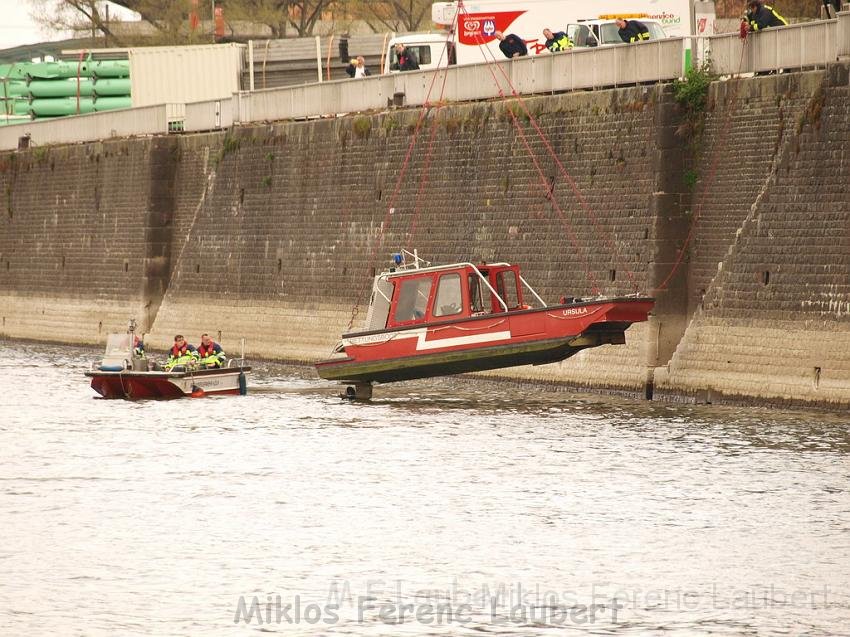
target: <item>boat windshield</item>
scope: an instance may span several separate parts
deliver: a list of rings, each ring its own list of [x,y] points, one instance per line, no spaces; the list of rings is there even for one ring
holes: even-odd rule
[[[461,277],[459,273],[444,274],[440,277],[435,300],[433,314],[436,317],[456,315],[462,311]]]
[[[381,277],[376,277],[373,289],[372,297],[366,319],[365,326],[365,330],[374,330],[386,328],[390,307],[390,301],[393,289],[392,283]]]
[[[429,276],[424,277],[408,279],[401,282],[394,318],[396,323],[424,320],[433,279]]]
[[[117,357],[122,358],[129,354],[131,334],[124,333],[126,334],[108,334],[105,354],[105,358],[110,358]]]

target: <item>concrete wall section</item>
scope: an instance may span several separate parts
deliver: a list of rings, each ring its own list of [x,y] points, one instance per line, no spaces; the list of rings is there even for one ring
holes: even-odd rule
[[[775,135],[774,150],[761,160],[762,182],[750,210],[735,214],[740,222],[725,251],[685,336],[668,367],[656,373],[656,387],[671,394],[689,394],[700,399],[718,401],[750,397],[764,401],[842,405],[850,404],[850,235],[850,164],[846,148],[850,135],[850,97],[846,67],[837,66],[826,72],[799,78],[812,86],[796,93],[804,102],[785,116],[785,131],[780,136],[768,126],[756,129]],[[736,117],[751,121],[777,121],[773,109],[796,87],[780,77],[760,80],[762,93],[736,105]],[[734,129],[728,137],[728,151],[733,157],[748,156],[753,137]],[[755,190],[755,178],[743,179],[741,186]],[[715,236],[718,227],[702,229],[702,236]],[[723,213],[706,205],[707,218]],[[741,175],[752,176],[748,166],[741,166]],[[729,116],[720,108],[715,117]],[[709,146],[719,143],[716,138],[708,141]],[[713,190],[724,190],[720,183]]]
[[[326,357],[356,311],[355,330],[363,323],[373,269],[385,266],[392,251],[415,248],[431,262],[509,261],[521,264],[526,278],[550,303],[565,295],[650,293],[658,299],[652,319],[627,331],[627,345],[592,348],[561,364],[499,371],[497,375],[629,392],[671,399],[850,405],[850,164],[846,147],[850,134],[848,65],[836,65],[823,72],[761,77],[714,86],[704,128],[688,126],[668,87],[653,86],[431,108],[423,119],[415,109],[319,120],[237,127],[226,133],[165,136],[0,154],[0,336],[100,344],[107,332],[123,330],[128,318],[138,318],[151,348],[166,348],[177,331],[196,341],[202,332],[212,333],[233,356],[245,336],[249,355],[308,361]]]
[[[146,246],[144,226],[150,180],[149,141],[117,141],[78,146],[51,148],[41,147],[0,157],[0,187],[4,193],[0,238],[0,309],[4,336],[75,342],[98,342],[110,330],[126,328],[127,318],[140,315]]]
[[[174,333],[221,332],[225,347],[235,350],[239,336],[247,336],[249,353],[312,361],[327,356],[350,320],[353,307],[361,299],[356,328],[364,320],[372,267],[384,267],[391,252],[405,246],[436,262],[503,260],[522,263],[526,279],[551,303],[563,295],[626,294],[652,287],[646,278],[654,255],[646,240],[654,230],[652,198],[658,187],[657,103],[671,98],[663,89],[644,88],[528,100],[524,103],[455,106],[432,110],[422,122],[417,111],[238,129],[223,139],[210,136],[181,138],[178,182],[186,175],[194,194],[179,194],[176,214],[181,246],[150,342],[166,345]],[[572,364],[517,370],[521,376],[585,384],[621,385],[642,393],[648,369],[644,329],[631,330],[627,347],[605,347],[580,354]],[[564,167],[562,171],[531,122],[532,116]]]

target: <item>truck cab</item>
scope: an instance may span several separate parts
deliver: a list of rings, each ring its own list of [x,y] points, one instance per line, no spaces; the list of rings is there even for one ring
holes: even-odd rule
[[[454,46],[449,42],[446,33],[414,33],[393,37],[390,41],[385,59],[383,73],[398,72],[398,62],[395,50],[395,45],[401,43],[415,54],[419,64],[420,70],[429,70],[455,64],[456,62]]]
[[[583,20],[567,25],[567,34],[575,48],[606,46],[624,43],[619,35],[616,21],[612,19],[596,19],[594,20]],[[667,36],[662,26],[658,21],[640,18],[636,18],[648,27],[651,40],[665,39]]]

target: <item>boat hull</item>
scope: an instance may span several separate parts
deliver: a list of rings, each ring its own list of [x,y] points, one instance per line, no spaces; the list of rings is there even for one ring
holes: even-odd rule
[[[251,367],[228,367],[187,371],[104,371],[94,370],[86,372],[86,376],[91,378],[91,387],[104,398],[137,400],[144,399],[169,399],[215,395],[236,395],[245,393],[245,374],[250,371]]]
[[[645,321],[655,301],[648,298],[624,298],[585,303],[578,303],[478,317],[457,322],[420,325],[410,329],[399,329],[343,335],[346,356],[317,363],[317,372],[323,379],[361,383],[378,382],[383,383],[533,364],[545,364],[564,360],[584,349],[601,345],[625,343],[625,330],[634,322]]]

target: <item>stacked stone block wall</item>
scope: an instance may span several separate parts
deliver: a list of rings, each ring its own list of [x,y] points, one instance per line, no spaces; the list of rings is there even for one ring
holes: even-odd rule
[[[177,331],[194,339],[208,331],[234,353],[246,337],[248,355],[306,361],[326,357],[355,313],[354,330],[363,322],[373,270],[387,265],[390,252],[407,247],[433,262],[504,261],[521,263],[525,277],[549,303],[564,295],[651,293],[658,301],[652,320],[627,330],[628,345],[589,349],[560,364],[498,371],[499,376],[619,390],[659,397],[838,405],[850,402],[848,359],[848,164],[845,146],[850,137],[846,64],[828,70],[716,84],[702,135],[690,136],[668,85],[431,108],[426,114],[405,109],[322,120],[241,126],[227,132],[124,140],[1,154],[0,185],[4,198],[0,243],[0,335],[81,343],[102,342],[107,332],[122,330],[128,317],[140,319],[150,347],[166,348]]]
[[[850,136],[850,99],[846,66],[837,65],[826,72],[760,79],[741,94],[738,103],[717,101],[716,120],[732,119],[731,131],[723,143],[729,156],[747,158],[733,170],[718,171],[717,182],[708,188],[715,195],[705,198],[692,271],[695,286],[705,290],[685,336],[668,366],[656,373],[656,386],[663,393],[717,402],[750,400],[775,403],[845,406],[850,403],[850,162],[847,147]],[[720,143],[717,125],[706,133],[707,149]],[[733,197],[737,186],[746,196]],[[760,148],[764,156],[753,153],[752,148]]]

